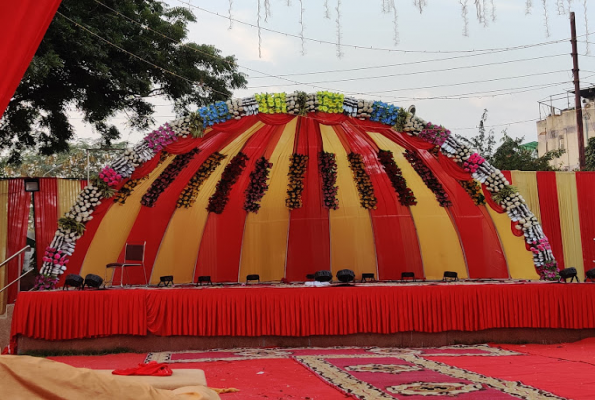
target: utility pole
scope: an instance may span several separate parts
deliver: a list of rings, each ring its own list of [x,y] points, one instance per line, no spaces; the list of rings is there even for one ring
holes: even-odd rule
[[[579,158],[579,169],[584,171],[585,165],[584,137],[583,134],[583,120],[581,103],[579,74],[577,46],[575,19],[574,11],[570,13],[571,33],[572,54],[573,61],[573,71],[575,99],[576,122]]]

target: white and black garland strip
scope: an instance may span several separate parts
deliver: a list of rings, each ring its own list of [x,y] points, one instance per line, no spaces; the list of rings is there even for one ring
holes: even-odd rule
[[[516,189],[512,187],[501,172],[486,161],[471,175],[474,179],[485,186],[495,202],[504,208],[512,221],[517,222],[516,229],[522,230],[526,242],[530,245],[535,265],[538,269],[549,268],[557,269],[551,249],[541,227]],[[73,254],[76,241],[82,234],[95,209],[100,202],[114,194],[90,184],[80,194],[75,204],[59,223],[59,227],[49,249],[69,256]],[[137,167],[152,159],[160,150],[149,147],[149,141],[143,139],[115,160],[110,167],[124,179],[129,178]],[[197,112],[173,121],[164,131],[173,131],[178,138],[199,137],[204,133],[204,128],[213,124],[206,123]],[[316,93],[295,92],[286,96],[287,112],[294,115],[304,115],[310,112],[316,112],[321,104]],[[245,98],[228,100],[225,104],[227,115],[218,114],[213,117],[223,120],[233,118],[238,120],[245,116],[255,115],[260,112],[255,96]],[[370,119],[374,120],[375,103],[387,105],[384,103],[346,97],[343,101],[343,114],[363,120]],[[413,106],[407,111],[395,107],[399,113],[394,129],[416,137],[426,126],[426,122],[416,116]],[[462,165],[474,152],[459,142],[450,135],[441,147],[441,151]],[[64,273],[66,266],[44,261],[40,273],[49,276],[57,276]],[[148,134],[154,139],[158,130]],[[497,196],[502,190],[506,196]],[[221,110],[220,103],[217,109]]]

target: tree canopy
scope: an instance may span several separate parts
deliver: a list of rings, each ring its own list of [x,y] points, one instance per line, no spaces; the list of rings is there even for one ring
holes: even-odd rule
[[[101,134],[103,144],[108,145],[121,136],[117,128],[108,120],[118,113],[126,113],[130,126],[143,131],[153,124],[154,107],[147,99],[158,95],[173,101],[175,111],[180,114],[199,106],[230,98],[232,89],[245,87],[246,81],[233,56],[222,56],[219,50],[210,45],[187,42],[188,23],[196,20],[188,9],[170,6],[155,0],[63,0],[23,79],[0,122],[0,150],[10,150],[10,162],[21,162],[21,150],[34,148],[45,156],[68,150],[68,141],[76,137],[68,116],[70,110],[75,109],[81,112],[85,121]]]
[[[492,164],[497,168],[501,170],[539,171],[549,171],[560,170],[556,166],[552,166],[550,162],[565,153],[564,149],[550,151],[541,156],[537,156],[535,151],[522,145],[524,137],[513,139],[504,132],[504,136],[502,139],[502,143],[495,152],[492,158]]]
[[[488,110],[484,109],[478,128],[478,134],[470,138],[465,137],[460,135],[456,135],[456,138],[469,147],[479,152],[488,162],[492,162],[492,157],[494,153],[496,143],[495,134],[493,129],[486,131],[485,123],[486,123],[488,115]]]
[[[588,144],[586,148],[585,149],[585,171],[595,171],[595,137],[592,137],[588,139]]]

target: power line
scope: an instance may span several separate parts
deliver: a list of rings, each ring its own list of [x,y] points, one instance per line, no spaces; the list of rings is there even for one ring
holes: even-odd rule
[[[567,38],[558,40],[527,45],[521,45],[512,47],[472,50],[433,51],[431,50],[409,50],[386,48],[381,48],[370,46],[363,46],[351,44],[340,43],[298,35],[267,28],[233,18],[230,16],[225,16],[217,12],[211,11],[182,0],[176,0],[178,2],[206,13],[217,16],[226,20],[231,21],[257,29],[286,36],[302,40],[335,46],[346,47],[357,49],[381,51],[406,53],[417,54],[441,54],[464,53],[493,52],[511,51],[547,45],[564,42],[571,39]],[[585,36],[586,34],[579,36]]]

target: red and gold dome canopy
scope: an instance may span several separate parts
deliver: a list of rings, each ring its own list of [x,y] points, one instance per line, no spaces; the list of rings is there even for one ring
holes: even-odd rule
[[[122,258],[125,243],[146,243],[145,272],[155,284],[162,275],[173,275],[176,283],[196,282],[198,276],[209,274],[214,282],[243,282],[248,274],[259,274],[261,281],[302,281],[314,271],[352,269],[358,278],[363,273],[374,273],[379,280],[400,280],[402,272],[414,272],[418,278],[441,279],[444,271],[456,271],[459,277],[504,279],[509,278],[535,279],[555,275],[557,267],[539,224],[521,197],[501,173],[479,155],[454,139],[446,128],[427,123],[404,109],[383,103],[347,98],[339,94],[320,92],[316,94],[269,94],[217,103],[156,130],[101,172],[95,182],[84,190],[72,210],[60,220],[59,229],[46,254],[42,273],[55,276],[70,273],[105,275],[105,265]],[[142,269],[129,269],[134,283],[145,283]]]

